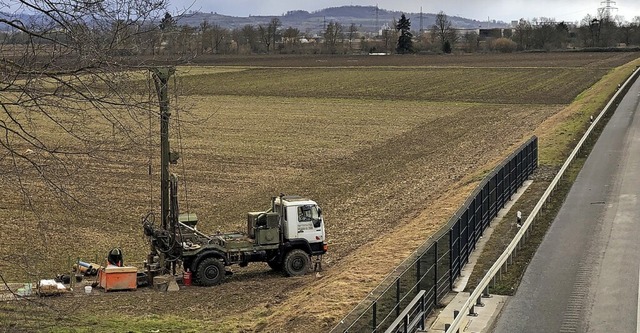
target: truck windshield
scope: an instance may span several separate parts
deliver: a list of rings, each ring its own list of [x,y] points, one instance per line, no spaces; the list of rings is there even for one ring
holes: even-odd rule
[[[298,206],[298,217],[300,222],[306,222],[304,221],[313,222],[314,226],[315,227],[319,227],[319,222],[320,220],[318,212],[317,206],[313,205],[306,205],[302,206]]]

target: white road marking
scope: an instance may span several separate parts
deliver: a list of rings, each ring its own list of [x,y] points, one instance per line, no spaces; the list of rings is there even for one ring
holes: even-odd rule
[[[636,328],[637,326],[636,332],[639,333],[640,333],[640,266],[639,268],[639,274],[638,272],[639,279],[638,298],[637,313]]]

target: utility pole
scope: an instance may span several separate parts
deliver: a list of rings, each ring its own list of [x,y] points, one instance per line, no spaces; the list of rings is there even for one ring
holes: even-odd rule
[[[421,5],[420,10],[420,34],[422,34],[423,30],[423,9]]]
[[[379,23],[379,8],[377,3],[376,6],[376,32],[378,32],[380,28]]]

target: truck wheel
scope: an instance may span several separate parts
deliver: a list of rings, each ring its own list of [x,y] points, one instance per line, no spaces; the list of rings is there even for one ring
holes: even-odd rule
[[[198,266],[196,274],[198,283],[203,286],[210,286],[219,284],[223,279],[225,275],[225,271],[223,263],[219,260],[215,258],[211,257],[203,260]]]
[[[309,268],[310,262],[310,258],[308,254],[302,250],[298,249],[294,249],[287,254],[285,258],[283,267],[286,275],[291,276],[298,276],[306,274]]]

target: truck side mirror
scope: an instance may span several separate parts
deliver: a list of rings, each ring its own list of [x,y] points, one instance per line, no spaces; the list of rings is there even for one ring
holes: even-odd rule
[[[317,208],[318,216],[322,216],[322,209],[319,207]]]

